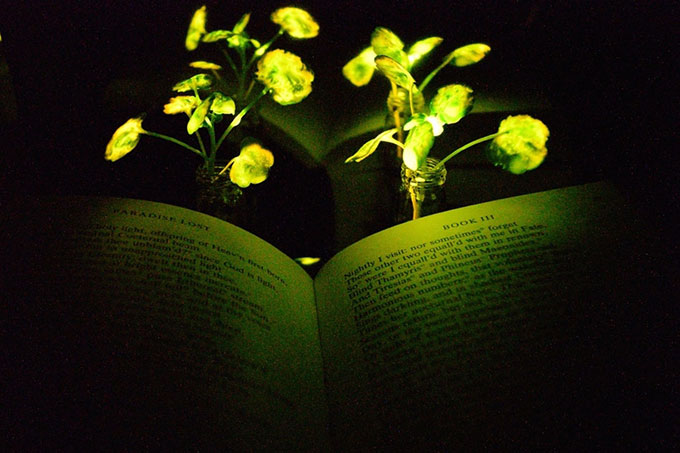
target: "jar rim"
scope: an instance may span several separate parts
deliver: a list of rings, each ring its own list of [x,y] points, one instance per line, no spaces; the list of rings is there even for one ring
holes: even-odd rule
[[[433,170],[439,162],[439,159],[428,157],[426,160],[425,164],[416,170],[412,170],[402,163],[402,169],[401,173],[402,177],[402,181],[410,186],[416,187],[418,186],[423,187],[440,186],[445,183],[447,172],[445,166],[442,166],[436,170]]]

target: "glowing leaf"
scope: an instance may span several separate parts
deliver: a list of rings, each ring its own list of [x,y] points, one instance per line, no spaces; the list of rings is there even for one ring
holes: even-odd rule
[[[317,36],[319,31],[319,26],[311,15],[306,11],[302,9],[294,7],[286,7],[275,10],[271,15],[271,21],[281,26],[284,31],[292,38],[303,39],[313,38]]]
[[[408,49],[407,54],[409,62],[411,66],[413,65],[423,57],[430,53],[434,48],[441,44],[444,38],[438,37],[429,37],[416,42]]]
[[[201,127],[204,125],[204,121],[207,115],[210,108],[213,98],[209,97],[202,102],[194,111],[191,116],[187,124],[187,131],[190,135],[194,133]]]
[[[221,70],[222,68],[220,65],[213,63],[205,61],[194,61],[189,64],[189,66],[200,69],[213,70]]]
[[[230,180],[241,188],[245,188],[252,184],[258,184],[267,179],[269,169],[273,166],[274,162],[273,154],[257,143],[251,143],[242,148],[240,154],[234,160],[230,172]]]
[[[234,128],[232,127],[237,127],[241,122],[247,112],[248,111],[244,109],[239,112],[232,120],[229,127]]]
[[[263,45],[260,46],[258,41],[256,48],[258,49],[254,52],[254,56],[257,57],[261,57],[267,51],[270,46],[271,43],[267,43]]]
[[[249,21],[250,17],[250,13],[245,13],[239,20],[235,25],[232,31],[237,34],[238,34],[242,33],[245,29]]]
[[[258,62],[258,70],[256,74],[259,81],[272,91],[274,101],[282,105],[288,105],[298,103],[308,96],[312,90],[312,83],[314,79],[313,73],[307,69],[305,65],[298,56],[280,49],[276,49],[265,54]]]
[[[232,35],[233,35],[233,31],[223,30],[215,30],[206,34],[202,37],[202,41],[206,43],[215,42],[222,39],[226,39]]]
[[[383,55],[396,50],[401,50],[404,48],[404,44],[399,37],[390,30],[384,27],[377,27],[373,32],[371,38],[371,45],[376,53],[379,55]]]
[[[375,59],[376,55],[372,47],[367,47],[358,55],[350,60],[342,69],[342,75],[354,85],[359,87],[368,84],[371,80],[375,71]]]
[[[377,136],[364,144],[360,148],[356,153],[345,160],[345,163],[354,162],[359,162],[363,160],[369,156],[376,151],[379,145],[382,141],[393,142],[392,137],[396,132],[396,129],[391,129],[381,133]]]
[[[233,34],[227,38],[227,42],[230,48],[246,48],[250,43],[250,39],[242,34]]]
[[[547,153],[546,143],[549,136],[549,129],[542,122],[527,115],[508,116],[500,124],[498,132],[503,134],[495,137],[488,147],[487,155],[494,164],[514,174],[520,174],[538,167],[543,161]]]
[[[234,100],[230,97],[223,94],[219,92],[215,92],[213,95],[212,105],[211,103],[210,109],[213,113],[220,114],[228,114],[230,115],[235,113],[235,104]]]
[[[205,5],[195,11],[189,26],[185,41],[185,46],[187,50],[191,51],[196,49],[202,37],[206,32],[206,27],[205,29],[207,10]]]
[[[194,88],[199,89],[209,88],[212,84],[212,77],[206,74],[199,74],[178,83],[173,87],[173,91],[181,92],[192,91]]]
[[[300,265],[305,266],[310,266],[315,264],[321,261],[321,258],[315,257],[298,257],[300,258],[295,258],[295,261],[299,263]]]
[[[410,130],[405,142],[403,154],[403,160],[405,165],[412,170],[416,170],[425,162],[430,150],[434,143],[434,137],[432,125],[427,120],[415,126]]]
[[[179,96],[175,97],[172,97],[167,104],[164,105],[164,114],[172,114],[185,113],[188,115],[190,115],[192,111],[198,104],[198,99],[194,96]]]
[[[371,39],[371,45],[376,55],[380,56],[382,55],[387,56],[395,60],[401,65],[408,68],[410,64],[407,54],[403,50],[404,44],[397,35],[388,29],[383,27],[379,27],[374,30]]]
[[[474,101],[473,90],[464,85],[456,84],[441,87],[430,103],[430,109],[431,113],[437,116],[446,124],[452,124],[458,122],[471,110]]]
[[[470,44],[456,49],[445,58],[445,61],[455,66],[462,67],[474,64],[480,61],[488,54],[491,49],[488,45],[481,43],[476,43],[474,44]]]
[[[367,47],[362,52],[347,63],[342,70],[343,74],[350,82],[356,86],[363,86],[369,83],[375,70],[375,61],[376,55],[372,47]]]
[[[345,163],[354,162],[359,162],[366,158],[376,151],[381,141],[375,139],[371,139],[363,145],[360,148],[356,153],[345,160]]]
[[[397,85],[407,90],[409,90],[416,82],[406,68],[390,57],[384,55],[380,55],[375,58],[375,63],[377,67],[386,77]]]
[[[105,159],[111,161],[115,161],[123,157],[135,148],[140,139],[140,134],[143,134],[147,132],[142,128],[142,117],[130,119],[116,130],[113,135],[106,148],[105,155]]]

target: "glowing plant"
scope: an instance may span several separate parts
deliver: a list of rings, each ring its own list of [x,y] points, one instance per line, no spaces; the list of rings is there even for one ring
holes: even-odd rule
[[[307,39],[317,36],[319,27],[311,15],[299,8],[291,7],[280,8],[271,14],[271,21],[279,26],[279,30],[270,40],[263,44],[249,36],[245,31],[250,18],[250,13],[243,15],[231,30],[206,31],[207,11],[204,5],[193,14],[185,40],[185,46],[188,51],[193,51],[202,43],[217,43],[234,77],[234,81],[221,75],[222,65],[206,61],[195,61],[190,63],[191,67],[204,71],[178,83],[173,87],[173,91],[182,94],[171,98],[164,107],[164,114],[186,114],[188,118],[186,132],[196,138],[197,147],[172,137],[146,130],[142,126],[142,117],[130,119],[116,130],[106,148],[105,159],[115,162],[134,149],[143,134],[171,142],[191,151],[203,159],[203,169],[217,178],[230,168],[229,177],[232,182],[242,188],[264,181],[274,161],[273,154],[252,140],[242,141],[240,154],[232,159],[222,168],[215,168],[218,151],[234,128],[240,125],[245,115],[266,95],[271,95],[274,101],[283,106],[299,103],[311,93],[314,76],[298,56],[280,49],[270,50],[273,43],[281,36],[286,34],[295,39]],[[225,116],[233,117],[219,135],[216,128]]]
[[[387,105],[393,119],[394,127],[380,133],[360,147],[346,162],[359,162],[375,152],[382,142],[396,145],[397,156],[409,170],[418,170],[424,166],[435,139],[444,132],[445,126],[457,123],[471,111],[474,102],[473,91],[470,87],[454,83],[440,88],[429,103],[425,102],[423,91],[438,73],[447,66],[461,67],[479,63],[489,52],[491,47],[482,43],[476,43],[457,48],[445,56],[440,65],[433,70],[418,85],[411,72],[415,65],[442,43],[443,38],[431,37],[418,41],[405,50],[405,45],[397,35],[382,26],[374,30],[371,39],[371,46],[363,50],[342,68],[344,76],[356,86],[363,86],[370,82],[376,69],[389,80],[391,88],[387,100]],[[526,115],[509,116],[502,121],[497,132],[475,140],[455,150],[445,157],[434,167],[435,171],[460,152],[485,141],[491,141],[487,155],[494,164],[514,174],[520,174],[538,167],[543,161],[547,153],[546,143],[550,131],[541,121]],[[419,217],[415,197],[412,193],[414,218]],[[403,139],[405,130],[409,134]]]
[[[263,148],[257,143],[250,143],[242,148],[240,154],[232,159],[231,164],[230,178],[234,183],[243,188],[247,187],[251,184],[257,184],[265,180],[268,174],[268,169],[274,164],[274,159],[271,152]]]

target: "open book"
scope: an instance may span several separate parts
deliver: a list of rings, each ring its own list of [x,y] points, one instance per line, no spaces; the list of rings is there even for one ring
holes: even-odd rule
[[[521,196],[453,210],[396,226],[357,242],[330,259],[313,280],[295,261],[246,231],[203,214],[163,204],[129,199],[80,198],[28,201],[23,206],[30,216],[11,215],[10,224],[28,240],[9,244],[17,254],[10,267],[10,294],[17,295],[8,313],[16,331],[11,345],[23,355],[8,376],[8,406],[13,419],[10,440],[37,446],[104,445],[124,448],[166,446],[194,449],[353,450],[373,447],[426,448],[512,441],[535,446],[591,431],[593,419],[607,418],[606,374],[600,362],[610,340],[601,320],[611,320],[611,291],[626,280],[627,215],[609,184],[595,183]]]

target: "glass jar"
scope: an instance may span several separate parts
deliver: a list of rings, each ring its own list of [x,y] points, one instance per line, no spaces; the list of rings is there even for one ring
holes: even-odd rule
[[[399,204],[396,222],[400,223],[446,210],[444,183],[445,184],[447,172],[444,166],[435,169],[440,160],[432,158],[427,158],[426,163],[417,170],[411,170],[402,163],[401,170],[401,183],[399,191]]]
[[[242,190],[229,179],[229,170],[221,174],[218,172],[225,166],[222,163],[218,164],[216,162],[215,169],[209,170],[204,166],[199,167],[196,172],[196,210],[203,213],[231,222],[242,227],[246,227],[246,222],[245,213],[248,211],[243,207],[244,203]]]

